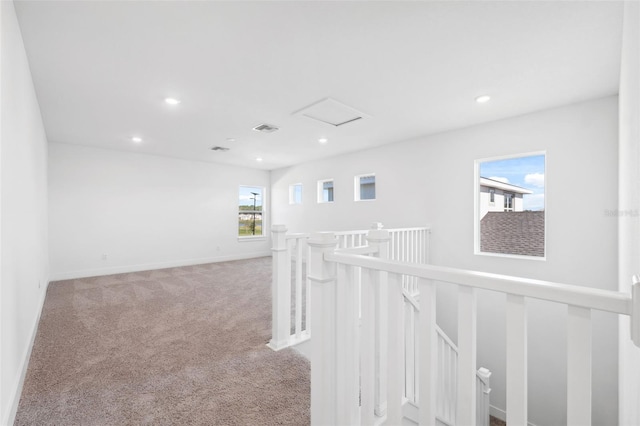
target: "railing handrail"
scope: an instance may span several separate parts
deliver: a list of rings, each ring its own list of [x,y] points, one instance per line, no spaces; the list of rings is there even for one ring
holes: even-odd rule
[[[307,233],[287,233],[285,237],[287,240],[292,239],[309,238],[311,234]]]
[[[614,291],[584,287],[505,275],[423,264],[414,264],[347,253],[343,252],[325,253],[325,260],[354,266],[400,274],[409,275],[432,280],[505,293],[565,304],[615,313],[628,315],[632,315],[632,295]]]

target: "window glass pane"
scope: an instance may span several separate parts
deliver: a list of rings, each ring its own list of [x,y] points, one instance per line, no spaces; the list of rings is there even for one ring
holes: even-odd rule
[[[324,181],[319,181],[318,189],[319,193],[318,202],[334,202],[334,184],[333,180],[326,180]]]
[[[289,203],[292,204],[302,204],[302,184],[294,184],[289,186]]]
[[[375,178],[374,174],[369,176],[359,176],[359,200],[372,200],[376,198],[375,189]]]
[[[262,218],[263,200],[263,188],[259,187],[244,186],[240,186],[239,195],[238,236],[263,236]]]
[[[491,160],[481,160],[477,162],[479,174],[478,203],[477,207],[479,222],[476,227],[477,231],[478,250],[483,253],[492,253],[540,257],[545,257],[545,154],[537,154]]]

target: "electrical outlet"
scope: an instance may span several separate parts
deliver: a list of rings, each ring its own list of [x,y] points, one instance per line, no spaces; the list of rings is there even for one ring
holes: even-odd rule
[[[219,251],[221,250],[219,245],[218,247],[217,245],[216,250]]]
[[[107,260],[108,255],[106,254],[102,254],[102,260],[104,260],[102,261]]]

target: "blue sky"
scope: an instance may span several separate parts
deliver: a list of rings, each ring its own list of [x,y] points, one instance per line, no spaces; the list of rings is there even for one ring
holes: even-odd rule
[[[480,176],[505,182],[531,190],[534,194],[524,195],[524,206],[525,210],[544,210],[544,204],[545,161],[545,155],[530,156],[488,161],[480,163]]]
[[[249,205],[253,206],[253,199],[254,195],[250,193],[254,192],[260,194],[256,198],[256,206],[262,206],[263,202],[262,203],[262,198],[263,188],[259,187],[240,186],[239,195],[239,205]]]

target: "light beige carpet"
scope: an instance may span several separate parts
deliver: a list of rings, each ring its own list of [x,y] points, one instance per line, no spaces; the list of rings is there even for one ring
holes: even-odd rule
[[[15,425],[116,425],[137,424],[172,425],[309,425],[309,363],[291,348],[275,353],[265,346],[271,336],[271,258],[255,259],[55,282],[50,284],[29,365]]]

